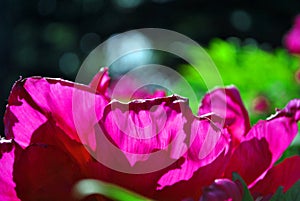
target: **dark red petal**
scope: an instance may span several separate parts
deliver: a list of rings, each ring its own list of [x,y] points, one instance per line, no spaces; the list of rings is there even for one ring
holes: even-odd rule
[[[299,14],[295,17],[294,21],[294,25],[292,25],[296,28],[300,29],[300,14]]]
[[[250,184],[263,173],[264,173],[266,169],[270,166],[272,159],[272,154],[269,149],[268,142],[264,139],[258,139],[254,138],[248,141],[245,141],[238,145],[231,157],[226,168],[225,175],[223,175],[227,178],[232,178],[232,173],[237,172],[244,180],[248,185]]]
[[[234,141],[238,143],[242,137],[246,135],[250,128],[249,117],[247,111],[244,106],[239,93],[235,87],[230,87],[226,88],[219,88],[205,95],[203,99],[198,113],[200,116],[209,113],[213,113],[222,118],[226,121],[222,123],[224,127],[228,127],[228,129],[232,136]]]
[[[300,165],[300,156],[293,156],[293,157],[285,159],[284,161],[277,165],[271,168],[267,173],[262,180],[259,181],[250,189],[253,194],[267,195],[271,193],[275,193],[279,186],[283,186],[284,187],[284,191],[286,191],[296,182],[300,179],[300,173],[299,169]]]
[[[82,176],[89,178],[94,178],[102,180],[106,180],[109,178],[113,177],[112,170],[106,167],[99,163],[94,159],[90,153],[94,153],[92,151],[88,152],[88,147],[76,141],[71,139],[66,135],[62,129],[60,129],[53,120],[50,119],[42,125],[37,129],[35,131],[32,136],[31,141],[31,145],[44,145],[45,147],[49,146],[54,147],[67,155],[70,160],[72,160],[80,170]],[[92,195],[91,197],[84,200],[94,200]],[[97,200],[103,200],[101,197]],[[114,179],[119,180],[120,178],[116,178]],[[54,158],[54,152],[53,155]]]
[[[31,144],[42,144],[49,145],[57,147],[61,150],[68,154],[73,160],[77,162],[80,167],[80,168],[84,169],[84,167],[89,160],[91,160],[91,156],[87,150],[87,148],[79,142],[76,141],[71,139],[66,135],[62,129],[60,129],[53,120],[50,119],[42,125],[37,129],[35,131],[32,136],[31,140]]]
[[[41,200],[46,201],[61,200],[68,201],[73,200],[71,194],[71,190],[76,181],[77,181],[83,177],[79,167],[65,152],[54,146],[48,145],[36,144],[28,147],[22,152],[18,160],[15,161],[14,166],[13,178],[16,184],[16,190],[18,197],[20,197],[22,201],[39,201]]]
[[[0,200],[3,201],[20,201],[20,200],[17,196],[15,189],[16,184],[13,180],[13,165],[15,160],[15,156],[16,152],[18,152],[20,148],[19,147],[16,143],[9,140],[0,139],[0,168],[1,172],[0,177]]]

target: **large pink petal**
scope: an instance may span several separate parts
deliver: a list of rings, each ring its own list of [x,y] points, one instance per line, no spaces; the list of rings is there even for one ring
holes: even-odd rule
[[[79,143],[72,145],[73,150],[72,154],[62,150],[57,146],[39,143],[30,146],[23,151],[21,147],[16,143],[14,141],[1,139],[0,142],[0,167],[1,171],[0,178],[0,201],[17,201],[26,200],[30,201],[39,200],[73,200],[73,199],[70,193],[74,183],[85,176],[92,177],[96,176],[88,171],[89,174],[84,174],[84,168],[71,156],[77,154],[77,158],[84,154],[85,149]],[[58,143],[59,139],[53,139],[52,144]],[[87,165],[97,164],[95,162],[91,161]],[[86,198],[86,201],[95,199]],[[47,138],[50,139],[51,135]],[[99,198],[98,200],[103,200]]]
[[[283,186],[284,187],[284,191],[286,191],[296,182],[300,179],[300,173],[299,169],[300,165],[300,156],[293,156],[293,157],[285,159],[284,161],[277,165],[271,168],[262,180],[258,181],[251,189],[251,192],[256,195],[266,195],[275,193],[279,186]]]
[[[96,95],[92,89],[87,86],[77,84],[59,79],[42,78],[38,77],[33,77],[16,82],[12,90],[8,103],[7,110],[5,114],[5,124],[6,126],[5,133],[8,138],[14,138],[23,148],[29,144],[31,136],[35,129],[45,122],[48,118],[53,118],[59,127],[72,139],[79,141],[79,137],[91,146],[92,146],[93,139],[86,139],[94,135],[89,135],[93,130],[93,125],[101,118],[103,109],[107,102],[106,98],[100,95]]]
[[[153,177],[151,181],[158,182],[147,189],[157,189],[158,191],[155,198],[159,200],[179,200],[188,196],[199,197],[201,192],[198,185],[204,184],[208,185],[215,179],[223,173],[224,167],[224,163],[226,162],[229,143],[229,137],[226,130],[217,128],[209,117],[203,119],[195,117],[189,108],[185,99],[177,96],[171,96],[171,97],[132,101],[128,104],[123,104],[117,101],[113,102],[106,107],[103,117],[99,124],[97,136],[103,136],[97,140],[100,154],[102,149],[106,150],[106,164],[117,167],[121,167],[124,172],[132,170],[132,173],[138,173],[142,170],[149,173]],[[133,176],[131,181],[141,181]],[[162,175],[160,170],[168,171]],[[141,187],[141,184],[133,184],[133,185]]]
[[[300,116],[300,100],[291,100],[284,109],[278,111],[274,116],[267,120],[263,121],[262,120],[252,127],[248,134],[242,140],[233,153],[225,172],[225,177],[231,178],[232,172],[238,172],[246,182],[249,185],[254,185],[255,181],[263,175],[280,157],[292,141],[297,133],[298,129],[297,122]]]
[[[250,128],[249,116],[244,106],[239,93],[235,87],[230,87],[226,88],[218,88],[207,94],[204,97],[198,113],[200,115],[204,115],[208,113],[213,113],[218,116],[225,120],[222,126],[227,127],[233,138],[233,143],[237,144],[241,140],[242,136],[246,135]]]
[[[143,178],[148,178],[150,176],[138,175],[138,177],[134,177],[134,175],[126,174],[121,173],[123,172],[118,172],[111,169],[100,162],[97,161],[92,157],[97,155],[90,155],[94,153],[81,143],[71,139],[65,135],[63,130],[56,126],[54,121],[50,119],[45,123],[38,128],[33,134],[31,141],[32,145],[41,144],[55,147],[67,154],[70,159],[76,163],[76,168],[80,168],[81,173],[87,178],[92,178],[101,180],[116,184],[139,192],[146,194],[146,192],[150,193],[150,188],[140,188],[140,186],[132,185],[140,182],[145,179]],[[100,144],[98,144],[100,152],[104,155],[115,160],[121,160],[121,158],[114,158],[110,151]],[[149,185],[150,181],[145,184]],[[153,189],[153,183],[151,183],[152,187]],[[131,182],[127,182],[130,180]],[[147,189],[147,191],[144,190]]]
[[[187,139],[187,135],[184,131],[184,125],[187,121],[185,116],[183,115],[188,108],[186,100],[177,96],[172,96],[172,97],[133,101],[128,104],[124,104],[116,101],[108,105],[105,110],[104,115],[100,123],[100,125],[107,138],[117,147],[123,151],[128,159],[129,163],[133,166],[138,161],[143,161],[147,159],[150,154],[159,150],[164,150],[170,153],[170,158],[178,159],[187,149],[186,144],[183,142]]]
[[[244,141],[250,140],[254,138],[260,140],[262,139],[267,141],[270,150],[272,154],[272,159],[271,166],[279,159],[282,154],[290,144],[298,132],[298,128],[297,123],[300,118],[300,99],[296,99],[289,102],[285,108],[277,111],[277,113],[267,120],[263,120],[259,121],[256,125],[254,125],[247,135],[243,140]]]
[[[31,146],[42,145],[45,147],[51,146],[67,155],[67,156],[74,164],[74,171],[80,171],[81,177],[92,178],[113,182],[120,179],[115,178],[112,170],[99,163],[94,159],[90,153],[94,152],[88,152],[88,148],[79,142],[76,141],[69,138],[60,127],[57,126],[53,119],[49,119],[49,120],[39,127],[35,131],[32,136],[31,141]],[[50,152],[50,157],[55,157],[55,153]],[[109,179],[114,178],[115,181]],[[40,183],[43,184],[43,182]]]
[[[222,130],[214,126],[214,124],[210,121],[212,120],[204,119],[189,118],[190,121],[185,125],[185,132],[188,133],[189,138],[187,139],[188,143],[188,150],[184,156],[185,160],[183,164],[178,168],[170,171],[161,178],[159,182],[160,186],[159,190],[165,188],[163,187],[170,186],[181,181],[185,181],[189,182],[188,180],[197,178],[197,175],[203,177],[198,182],[200,183],[206,181],[206,180],[211,181],[219,175],[221,175],[224,169],[219,167],[224,166],[226,155],[229,150],[229,136],[226,129]],[[215,162],[215,166],[210,168],[210,174],[203,175],[202,169],[203,167],[205,173],[205,169],[204,167],[210,164],[217,159],[218,158],[217,162]],[[189,189],[193,185],[187,185]]]
[[[15,153],[20,149],[18,145],[10,140],[8,140],[0,139],[0,168],[1,172],[0,177],[0,200],[3,201],[20,201],[20,200],[17,196],[15,189],[16,184],[14,183],[13,178],[13,168],[15,157]]]

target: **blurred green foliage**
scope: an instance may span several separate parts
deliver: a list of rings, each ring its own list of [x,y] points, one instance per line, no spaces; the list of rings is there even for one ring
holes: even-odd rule
[[[237,39],[227,40],[213,39],[206,50],[209,55],[215,64],[219,72],[225,86],[234,85],[239,89],[244,103],[248,111],[251,118],[251,122],[254,123],[259,119],[264,119],[271,114],[275,112],[275,108],[281,108],[285,106],[289,100],[299,97],[300,93],[300,87],[296,75],[299,68],[299,61],[297,57],[290,55],[285,49],[277,49],[271,52],[264,50],[254,43],[244,45]],[[181,66],[179,71],[191,85],[198,97],[200,99],[207,90],[202,78],[193,67],[186,65]],[[196,51],[201,51],[193,48],[192,54]],[[192,108],[199,107],[192,104]]]
[[[300,190],[299,192],[300,186],[300,181],[297,181],[290,189],[285,192],[283,192],[283,187],[279,187],[277,191],[274,195],[270,200],[271,201],[290,201],[299,200],[300,198]]]
[[[272,114],[274,114],[276,108],[282,108],[292,99],[300,97],[300,79],[299,81],[300,58],[289,54],[285,49],[277,49],[273,51],[268,51],[264,50],[255,43],[245,44],[235,38],[230,40],[213,39],[206,50],[218,69],[219,73],[223,80],[224,86],[235,85],[239,90],[243,101],[249,113],[252,125],[260,119],[265,119]],[[181,73],[190,84],[196,93],[199,100],[201,100],[202,96],[208,91],[203,80],[193,67],[186,65],[182,65],[180,69]],[[300,135],[298,135],[291,146],[287,149],[279,161],[293,155],[300,154]],[[196,114],[198,103],[191,101],[191,107]],[[202,51],[193,48],[193,51]]]

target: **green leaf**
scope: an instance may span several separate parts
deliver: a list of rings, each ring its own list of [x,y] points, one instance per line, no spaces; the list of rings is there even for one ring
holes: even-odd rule
[[[254,200],[246,184],[239,174],[238,174],[234,172],[233,175],[233,181],[234,181],[238,180],[240,183],[241,181],[241,183],[243,187],[243,196],[242,201],[254,201]]]
[[[270,201],[299,201],[300,199],[300,180],[299,180],[285,193],[283,193],[283,188],[282,186],[278,188],[276,192],[273,196]]]
[[[280,186],[272,197],[270,201],[282,201],[284,199],[283,196],[283,187]]]
[[[141,195],[135,193],[131,191],[125,189],[113,184],[104,182],[102,181],[91,179],[86,179],[78,182],[75,186],[73,190],[73,191],[75,198],[80,199],[93,194],[100,194],[106,196],[106,197],[116,201],[129,201],[127,200],[134,201],[154,201]]]
[[[300,199],[300,180],[298,180],[284,195],[284,199],[282,200],[287,201],[299,201]]]

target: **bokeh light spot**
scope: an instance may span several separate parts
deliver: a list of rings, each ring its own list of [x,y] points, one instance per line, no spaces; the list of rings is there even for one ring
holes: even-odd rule
[[[142,48],[146,46],[151,48],[151,44],[147,37],[141,33],[136,31],[129,33],[125,34],[117,39],[113,40],[109,40],[107,47],[107,54],[110,59],[114,58],[122,52],[131,51],[132,49],[136,50],[119,58],[115,61],[114,61],[110,67],[111,74],[118,76],[138,66],[149,63],[153,58],[153,52],[150,50],[146,50]]]
[[[89,53],[91,51],[100,44],[100,36],[98,34],[94,33],[89,33],[85,34],[81,39],[80,42],[80,47],[82,51],[82,52],[87,53]]]
[[[75,32],[71,27],[63,24],[57,23],[50,23],[44,30],[43,37],[45,41],[50,43],[54,45],[56,48],[61,49],[66,49],[75,47],[75,46],[77,39]]]
[[[74,53],[68,52],[66,53],[64,53],[59,60],[59,67],[61,71],[62,72],[67,75],[71,75],[75,73],[79,67],[80,63],[78,56]]]
[[[115,4],[121,8],[127,9],[134,8],[138,6],[142,3],[142,0],[114,0]]]
[[[231,15],[230,20],[233,26],[238,30],[243,31],[247,31],[251,28],[252,22],[251,16],[245,11],[241,10],[235,10]]]

